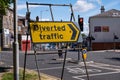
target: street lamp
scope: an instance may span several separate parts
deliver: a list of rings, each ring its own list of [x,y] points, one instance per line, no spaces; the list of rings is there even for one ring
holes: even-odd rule
[[[45,11],[49,11],[47,10],[41,10],[40,13],[40,19],[42,22],[42,13]]]

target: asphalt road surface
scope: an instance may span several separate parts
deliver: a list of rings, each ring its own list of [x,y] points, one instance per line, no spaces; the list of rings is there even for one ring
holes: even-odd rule
[[[87,77],[86,73],[86,69],[82,58],[80,55],[80,59],[78,63],[78,52],[76,51],[68,51],[67,54],[67,58],[64,71],[63,80],[120,80],[120,52],[108,51],[93,51],[87,52],[87,58],[86,62],[88,75]],[[61,78],[61,75],[63,63],[63,59],[59,59],[58,55],[56,54],[44,54],[40,55],[37,55],[37,61],[39,69],[40,72],[45,73],[49,75],[55,76],[59,78]],[[12,65],[13,55],[12,57],[12,52],[7,52],[8,51],[4,52],[0,52],[3,54],[0,54],[1,58],[1,61],[8,65]],[[35,62],[35,56],[33,55],[27,55],[27,62],[26,67],[30,69],[37,70]],[[20,53],[20,67],[23,67],[24,65],[24,53]]]

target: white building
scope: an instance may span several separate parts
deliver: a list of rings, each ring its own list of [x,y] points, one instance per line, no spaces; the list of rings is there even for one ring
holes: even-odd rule
[[[90,40],[89,38],[90,42],[90,45],[93,51],[94,50],[109,49],[120,48],[120,11],[115,9],[110,9],[112,10],[105,11],[104,6],[102,6],[101,9],[101,13],[94,16],[91,16],[89,19],[89,32],[90,30],[89,34],[90,38],[91,36],[95,38],[95,40]],[[116,38],[118,37],[119,39]]]

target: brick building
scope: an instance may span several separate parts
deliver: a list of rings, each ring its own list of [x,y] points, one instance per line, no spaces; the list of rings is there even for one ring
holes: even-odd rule
[[[2,33],[0,33],[0,50],[8,50],[12,49],[12,45],[14,38],[13,40],[14,36],[14,23],[13,10],[9,8],[6,10],[6,15],[0,16],[0,23],[2,23],[0,26],[1,29],[2,27]],[[26,21],[25,17],[18,16],[18,24],[17,29],[18,27],[18,32],[19,38],[18,36],[19,40],[19,44],[22,44],[21,43],[21,35],[26,34],[27,27],[26,22]],[[18,46],[20,47],[22,45]]]
[[[1,25],[2,31],[1,30],[0,39],[0,46],[1,50],[11,48],[11,43],[13,40],[13,10],[9,8],[9,9],[6,10],[6,15],[1,16],[1,23],[0,21]]]

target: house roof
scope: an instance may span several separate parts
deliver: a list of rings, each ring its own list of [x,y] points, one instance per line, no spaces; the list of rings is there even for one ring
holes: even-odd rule
[[[120,10],[112,9],[107,11],[106,11],[102,13],[89,17],[92,18],[94,18],[101,17],[99,18],[104,17],[120,17]]]
[[[18,16],[18,19],[26,19],[26,17],[24,16]]]
[[[26,16],[19,16],[18,14],[18,20],[26,20]],[[35,21],[36,20],[30,19],[31,21]]]

